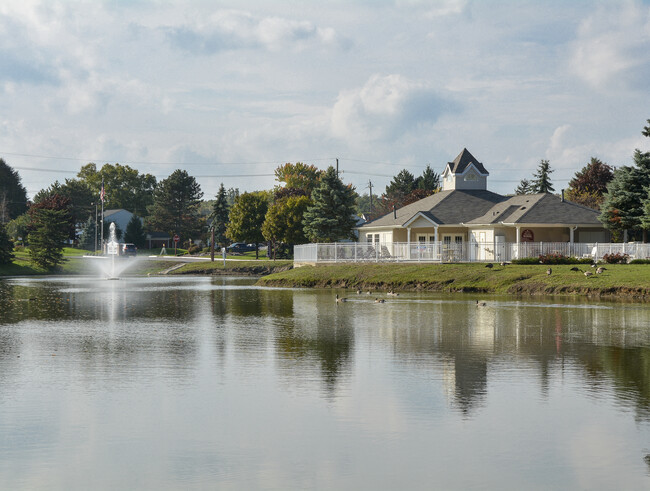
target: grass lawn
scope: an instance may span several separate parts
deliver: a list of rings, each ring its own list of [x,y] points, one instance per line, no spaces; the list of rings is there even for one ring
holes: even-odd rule
[[[606,272],[586,278],[583,271],[596,272],[593,268],[583,265],[578,266],[581,271],[571,271],[572,265],[551,266],[553,274],[547,275],[548,265],[520,265],[494,266],[491,270],[483,264],[360,264],[347,264],[306,266],[270,275],[260,279],[259,284],[273,286],[336,287],[384,290],[388,289],[494,293],[505,294],[577,294],[650,296],[650,265],[604,265]]]

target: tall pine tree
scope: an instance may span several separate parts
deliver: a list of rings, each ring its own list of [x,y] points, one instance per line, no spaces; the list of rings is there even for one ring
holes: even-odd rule
[[[536,173],[534,174],[534,178],[532,182],[532,188],[534,193],[550,193],[554,191],[554,187],[553,187],[550,179],[550,175],[553,171],[550,167],[549,160],[541,160]]]
[[[647,202],[650,183],[650,152],[643,153],[636,149],[634,157],[635,167],[623,166],[614,170],[614,176],[607,187],[599,218],[606,228],[616,232],[631,231],[642,231],[645,240],[645,230],[650,224],[646,219],[644,223],[644,202]]]
[[[312,193],[312,205],[305,211],[303,221],[305,234],[311,242],[332,242],[353,237],[352,230],[356,223],[354,215],[355,203],[355,196],[354,189],[343,184],[334,168],[330,166],[322,177],[319,185]]]
[[[212,212],[209,217],[209,221],[214,231],[214,237],[215,245],[219,244],[225,247],[227,242],[226,231],[230,209],[228,202],[227,193],[222,182],[214,203]]]

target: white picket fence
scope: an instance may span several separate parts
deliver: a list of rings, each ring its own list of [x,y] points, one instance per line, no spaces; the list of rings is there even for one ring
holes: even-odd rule
[[[400,243],[396,242],[386,243],[343,242],[339,243],[322,243],[298,245],[294,247],[294,263],[376,262],[508,262],[518,258],[537,257],[543,254],[558,254],[569,257],[588,258],[599,260],[606,254],[619,253],[628,255],[630,259],[638,258],[643,259],[650,258],[650,243],[587,243],[543,242],[501,243],[445,243],[441,242],[431,243]]]

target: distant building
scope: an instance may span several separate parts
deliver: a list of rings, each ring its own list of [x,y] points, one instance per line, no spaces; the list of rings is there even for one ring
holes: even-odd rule
[[[561,197],[547,193],[527,195],[505,196],[487,190],[488,170],[464,148],[453,162],[448,163],[442,175],[442,191],[396,210],[358,227],[359,241],[386,246],[396,243],[428,245],[440,242],[442,246],[461,248],[466,244],[485,244],[485,247],[475,247],[471,250],[480,257],[468,257],[467,260],[493,260],[500,244],[528,242],[582,243],[609,242],[609,233],[598,219],[598,211],[565,200]]]

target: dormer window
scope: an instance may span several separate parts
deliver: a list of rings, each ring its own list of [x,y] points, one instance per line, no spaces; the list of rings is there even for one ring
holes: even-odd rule
[[[464,177],[465,182],[466,181],[476,181],[478,180],[478,176],[475,173],[471,172]]]

